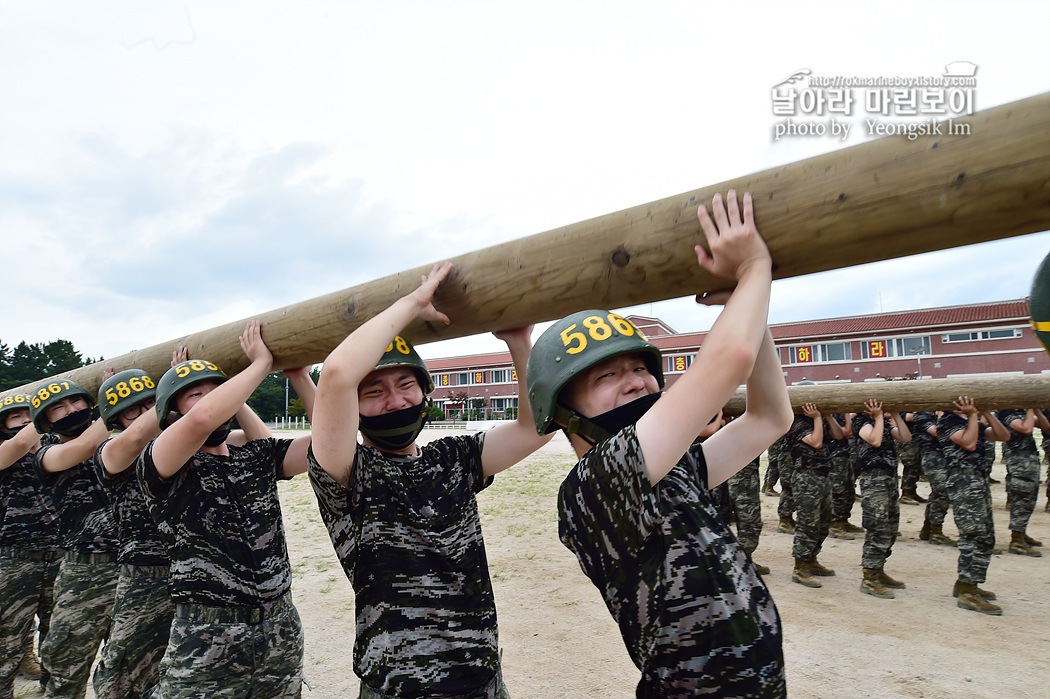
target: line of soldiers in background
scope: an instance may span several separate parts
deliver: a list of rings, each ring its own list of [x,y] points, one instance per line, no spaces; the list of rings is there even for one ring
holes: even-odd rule
[[[1022,409],[983,411],[964,395],[959,397],[952,412],[887,413],[877,401],[868,401],[862,413],[823,415],[816,404],[805,404],[789,431],[768,449],[768,466],[760,488],[759,459],[713,491],[724,517],[736,520],[738,538],[750,555],[757,548],[762,527],[759,492],[778,497],[779,532],[793,534],[794,582],[813,588],[822,587],[819,578],[836,574],[816,559],[827,536],[851,541],[864,533],[862,593],[889,600],[906,584],[889,576],[883,568],[899,532],[899,504],[926,506],[919,538],[931,544],[959,547],[958,578],[952,590],[959,607],[1000,616],[994,593],[981,588],[995,545],[990,484],[1000,482],[990,477],[996,456],[995,441],[1002,441],[1011,536],[1008,552],[1038,558],[1043,543],[1027,535],[1027,526],[1037,503],[1042,461],[1050,461],[1050,410]],[[944,534],[943,523],[950,506],[959,530],[959,542]],[[862,528],[849,522],[857,498],[863,510]],[[921,478],[930,484],[929,499],[919,496],[917,484]],[[1041,430],[1043,455],[1041,459],[1034,431]],[[1050,513],[1050,482],[1048,478],[1045,509]],[[762,575],[770,571],[766,566],[754,563]],[[898,483],[898,463],[904,467]],[[774,489],[779,480],[783,492]]]

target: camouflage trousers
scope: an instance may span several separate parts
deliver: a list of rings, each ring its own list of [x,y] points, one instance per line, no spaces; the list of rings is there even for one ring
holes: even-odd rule
[[[62,697],[80,699],[85,696],[92,666],[99,647],[109,632],[117,579],[116,554],[83,554],[66,551],[54,586],[55,594],[51,627],[47,636],[42,643],[40,657],[42,666],[49,675],[45,691],[47,699]]]
[[[13,684],[25,647],[26,640],[32,636],[34,615],[40,619],[40,639],[46,638],[51,617],[52,593],[53,584],[58,568],[57,552],[44,552],[3,546],[0,550],[0,699],[11,699],[13,695]]]
[[[1037,452],[1015,452],[1003,456],[1007,471],[1006,482],[1006,491],[1010,499],[1010,519],[1009,530],[1024,533],[1037,503],[1041,466]]]
[[[93,688],[97,699],[140,699],[158,683],[160,663],[168,643],[174,608],[168,589],[168,566],[142,566],[120,565],[110,636],[102,650],[101,657],[93,676]]]
[[[856,499],[855,484],[855,477],[852,471],[852,464],[848,454],[832,456],[831,467],[829,474],[829,482],[831,493],[831,521],[843,521],[849,519]]]
[[[737,537],[749,557],[757,547],[762,529],[759,474],[759,460],[756,459],[727,480],[728,495],[735,512]]]
[[[818,469],[796,468],[793,473],[792,488],[796,504],[796,527],[793,540],[792,555],[795,559],[807,561],[818,554],[828,534],[831,517],[831,495],[830,484],[827,472]]]
[[[775,486],[779,478],[779,463],[782,453],[782,448],[779,440],[771,445],[767,451],[767,468],[764,477],[764,483]]]
[[[897,473],[886,469],[866,469],[859,474],[862,510],[862,526],[866,530],[862,553],[862,567],[866,569],[882,569],[886,560],[891,554],[899,524],[899,497]]]
[[[946,483],[948,472],[948,466],[942,451],[938,449],[923,450],[922,459],[922,467],[929,483],[931,490],[925,510],[925,519],[935,526],[942,526],[950,503]]]
[[[897,443],[896,447],[900,461],[902,465],[902,470],[900,487],[902,491],[909,492],[916,490],[919,478],[922,473],[921,460],[921,451],[918,443],[912,441]]]
[[[781,519],[785,519],[793,517],[795,510],[795,500],[793,492],[793,474],[795,467],[794,461],[789,453],[784,452],[778,462],[778,467],[781,485],[781,494],[777,507],[778,515]]]
[[[495,675],[486,685],[468,694],[460,695],[454,699],[509,699],[509,693],[502,677],[501,665],[497,664]],[[360,685],[358,699],[398,699],[398,697],[381,693],[369,687],[362,681]]]
[[[991,494],[987,473],[979,469],[955,467],[950,470],[946,483],[958,532],[958,580],[978,584],[985,581],[995,541]]]
[[[256,608],[232,607],[213,607],[190,604],[177,604],[168,645],[161,663],[159,684],[148,697],[153,699],[297,699],[301,696],[303,680],[304,635],[299,615],[291,599],[291,592],[281,597]]]

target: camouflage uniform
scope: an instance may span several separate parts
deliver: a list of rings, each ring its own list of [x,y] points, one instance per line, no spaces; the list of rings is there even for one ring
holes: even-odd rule
[[[856,438],[858,467],[862,501],[862,525],[866,531],[862,554],[862,568],[881,570],[892,551],[899,525],[899,497],[897,477],[897,457],[894,440],[891,434],[893,421],[883,417],[883,438],[878,449],[860,437],[861,428],[866,425],[875,425],[874,419],[866,413],[860,413],[853,418],[852,429]]]
[[[598,588],[618,625],[631,658],[642,673],[636,697],[684,698],[706,693],[738,697],[786,697],[780,620],[771,595],[749,561],[747,554],[712,505],[706,486],[707,474],[702,445],[696,443],[655,487],[650,484],[634,425],[592,448],[570,472],[559,490],[559,529],[561,541],[575,553],[583,571]]]
[[[760,460],[758,457],[726,481],[729,499],[735,515],[737,538],[750,557],[758,546],[762,528],[759,475]]]
[[[33,454],[27,454],[6,469],[0,471],[0,699],[10,699],[13,695],[13,681],[21,660],[27,638],[32,636],[34,615],[40,619],[40,639],[46,638],[50,623],[53,582],[58,570],[58,523],[35,470]]]
[[[473,697],[496,699],[508,696],[500,675],[496,611],[475,495],[493,482],[482,474],[481,456],[484,434],[439,439],[420,447],[419,457],[404,457],[385,453],[369,445],[357,445],[347,488],[339,484],[318,464],[311,449],[308,456],[309,474],[322,516],[343,569],[355,591],[356,633],[354,648],[354,671],[361,679],[361,697]]]
[[[831,521],[836,522],[843,522],[849,519],[856,499],[855,484],[855,478],[852,467],[851,446],[849,439],[845,438],[836,440],[825,432],[825,439],[831,459],[831,468],[829,474],[829,479],[831,494]],[[841,425],[845,417],[841,414],[835,414],[835,418]]]
[[[942,527],[950,502],[946,487],[948,468],[939,440],[927,431],[929,427],[936,427],[937,421],[936,413],[931,412],[915,412],[913,416],[911,429],[914,441],[919,445],[922,462],[922,469],[927,478],[931,489],[925,509],[925,519],[933,526]]]
[[[48,473],[42,469],[43,455],[59,440],[42,440],[42,446],[36,455],[37,472],[49,493],[60,523],[60,546],[65,552],[54,587],[54,606],[50,631],[41,646],[41,665],[49,675],[45,692],[45,697],[83,697],[90,677],[91,667],[100,645],[109,633],[117,576],[116,552],[118,543],[115,521],[109,504],[90,459],[62,472]]]
[[[303,633],[299,616],[291,600],[291,574],[276,482],[284,478],[283,461],[292,440],[260,439],[240,447],[228,446],[229,457],[199,451],[168,481],[161,480],[152,459],[152,442],[140,457],[136,471],[150,513],[160,526],[170,527],[172,540],[169,588],[176,607],[168,645],[161,663],[159,683],[151,696],[157,699],[200,697],[238,697],[299,698],[303,680]]]
[[[782,441],[779,456],[777,460],[777,467],[781,484],[781,494],[777,509],[780,519],[792,519],[795,513],[796,505],[793,490],[793,481],[794,459],[790,443],[789,434],[785,433],[778,441]]]
[[[118,563],[119,567],[111,632],[104,646],[93,677],[93,688],[97,699],[139,699],[158,683],[160,662],[168,643],[174,607],[168,588],[169,561],[167,547],[156,524],[148,512],[145,498],[132,467],[114,475],[107,473],[101,461],[102,444],[95,453],[94,464],[99,479],[114,505],[119,537]]]
[[[947,487],[959,536],[958,581],[979,584],[984,582],[995,542],[991,495],[988,477],[984,432],[988,427],[980,424],[976,449],[971,452],[958,445],[950,439],[952,434],[967,429],[967,417],[946,411],[938,421],[938,437],[948,465]]]
[[[816,449],[803,442],[804,438],[812,434],[815,428],[814,419],[803,415],[796,415],[788,433],[795,460],[793,472],[792,488],[796,503],[797,521],[792,550],[792,555],[796,560],[810,561],[818,555],[827,536],[831,519],[831,497],[829,475],[831,466],[830,453],[826,443]],[[827,434],[826,421],[823,434]]]
[[[920,445],[914,441],[897,444],[897,450],[899,459],[902,466],[900,488],[903,493],[910,493],[916,491],[919,477],[922,473],[921,462],[922,455]]]
[[[779,460],[783,451],[784,443],[781,438],[773,442],[767,450],[767,469],[764,477],[763,482],[774,487],[779,479]]]
[[[1034,436],[1021,434],[1010,428],[1010,423],[1015,420],[1025,421],[1026,409],[997,411],[996,415],[1009,432],[1010,439],[1003,443],[1003,459],[1007,470],[1006,483],[1006,491],[1010,499],[1010,520],[1009,529],[1013,532],[1025,532],[1038,498],[1038,489],[1041,467],[1039,456]]]

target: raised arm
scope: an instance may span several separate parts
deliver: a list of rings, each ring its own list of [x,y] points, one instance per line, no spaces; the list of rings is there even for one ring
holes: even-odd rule
[[[864,412],[872,418],[874,424],[865,424],[861,427],[857,436],[876,448],[881,448],[884,432],[884,414],[882,408],[882,402],[875,399],[870,399],[864,402]]]
[[[248,367],[200,397],[180,419],[163,431],[154,443],[152,450],[153,462],[161,478],[168,479],[178,472],[203,445],[210,434],[230,419],[244,403],[269,372],[273,361],[272,355],[261,338],[261,329],[259,321],[250,321],[239,339],[242,349],[251,362]],[[192,395],[195,386],[191,386],[187,391]]]
[[[967,451],[974,452],[978,443],[980,424],[978,412],[971,398],[967,396],[961,396],[953,401],[954,410],[967,418],[967,425],[965,429],[953,432],[949,437],[953,442]]]
[[[892,438],[900,442],[908,442],[912,441],[912,435],[909,427],[907,423],[899,412],[893,412],[891,415],[891,423],[892,421],[891,434]]]
[[[813,421],[813,431],[805,437],[801,440],[813,449],[820,449],[824,444],[823,416],[817,407],[814,403],[805,403],[802,408],[804,415]]]
[[[698,264],[712,274],[734,280],[736,284],[721,313],[706,337],[702,350],[684,374],[637,423],[637,433],[651,481],[656,483],[673,468],[706,424],[751,375],[765,337],[771,279],[771,258],[754,222],[752,198],[748,192],[743,196],[743,216],[734,190],[729,190],[725,204],[717,193],[712,202],[714,221],[703,206],[698,211],[698,218],[710,249],[710,254],[700,245],[695,246]]]
[[[41,463],[44,470],[50,473],[56,473],[70,469],[92,457],[99,446],[109,435],[110,433],[103,420],[99,417],[83,433],[69,441],[54,445],[44,451]]]
[[[763,452],[777,439],[789,430],[793,419],[793,413],[784,381],[780,361],[770,333],[767,328],[755,365],[746,385],[746,410],[741,416],[731,421],[707,440],[703,448],[708,470],[708,487],[715,487],[734,474]]]
[[[831,438],[835,440],[842,440],[847,436],[843,426],[839,424],[833,413],[826,416],[828,431]]]
[[[273,433],[261,418],[248,404],[244,403],[237,411],[235,415],[240,429],[232,431],[225,442],[229,445],[243,446],[249,442],[260,439],[267,439],[273,437]]]
[[[283,370],[282,374],[289,380],[291,386],[302,401],[305,409],[307,420],[312,423],[314,407],[316,401],[317,387],[314,383],[310,373],[310,367],[299,367],[299,368]]]
[[[511,423],[499,425],[488,432],[485,437],[482,453],[482,468],[485,476],[491,476],[512,466],[549,441],[553,435],[538,435],[531,410],[528,409],[528,390],[526,380],[526,368],[532,344],[531,337],[533,326],[529,326],[493,333],[496,337],[504,341],[508,346],[518,381],[518,404],[517,419]]]
[[[437,288],[450,272],[452,264],[434,265],[430,275],[423,276],[421,285],[416,290],[396,301],[389,307],[360,326],[339,344],[325,359],[316,393],[316,402],[312,422],[313,452],[318,462],[333,479],[344,485],[348,484],[357,444],[357,433],[360,423],[358,389],[362,381],[373,369],[395,337],[409,324],[418,319],[449,323],[449,318],[432,307],[432,298]]]
[[[11,438],[0,442],[0,471],[7,469],[17,462],[39,443],[40,435],[36,430],[32,422],[28,422]]]
[[[1009,432],[999,419],[993,412],[981,410],[980,415],[984,417],[988,425],[984,433],[985,439],[991,441],[1008,441],[1010,438]]]
[[[140,414],[128,428],[103,445],[100,453],[102,464],[107,474],[114,475],[121,473],[133,464],[148,444],[159,436],[161,432],[155,411],[151,409]]]

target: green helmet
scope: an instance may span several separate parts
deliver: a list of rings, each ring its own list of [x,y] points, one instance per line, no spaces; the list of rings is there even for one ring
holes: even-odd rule
[[[434,391],[434,384],[427,366],[411,344],[401,336],[396,336],[388,347],[375,367],[376,370],[392,367],[405,366],[413,368],[419,376],[420,385],[424,388],[424,396]]]
[[[559,393],[574,377],[602,360],[625,353],[641,353],[650,372],[656,378],[661,390],[664,385],[661,354],[659,349],[648,341],[642,332],[621,316],[602,310],[586,310],[571,315],[553,324],[539,337],[531,352],[526,371],[530,405],[538,434],[547,434],[559,428],[553,420],[557,411],[563,422],[573,414],[558,403]]]
[[[0,399],[0,440],[12,438],[14,433],[6,429],[6,420],[9,412],[20,409],[31,410],[31,405],[29,397],[24,394],[19,393],[6,396]]]
[[[1039,265],[1032,283],[1030,294],[1030,319],[1031,325],[1044,348],[1050,353],[1050,254]]]
[[[167,370],[158,383],[156,391],[156,408],[160,429],[165,429],[181,416],[176,410],[175,397],[181,390],[204,381],[211,380],[221,383],[227,380],[227,376],[221,368],[211,362],[204,360],[193,359],[184,361]]]
[[[56,379],[40,385],[29,394],[32,420],[38,432],[43,433],[53,433],[52,425],[46,416],[48,408],[66,398],[83,397],[90,408],[95,406],[95,398],[79,385],[69,379]]]
[[[99,390],[98,399],[102,417],[107,427],[111,430],[119,429],[122,427],[117,418],[126,409],[155,397],[156,391],[156,383],[150,375],[141,369],[130,369],[115,374],[103,382]]]

